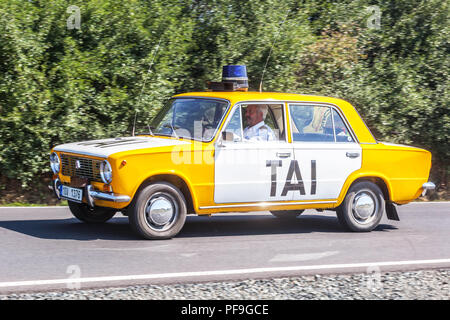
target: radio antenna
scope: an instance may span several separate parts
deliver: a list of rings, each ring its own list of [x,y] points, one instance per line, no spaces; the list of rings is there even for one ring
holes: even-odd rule
[[[148,70],[144,79],[143,85],[139,96],[141,98],[139,102],[143,101],[142,100],[142,96],[146,83],[148,77],[147,77],[151,70],[153,63],[154,60],[159,49],[162,37],[159,40],[158,45],[157,45],[154,53]],[[135,111],[135,114],[133,123],[132,136],[135,136],[135,133],[136,123],[138,111]]]
[[[282,28],[289,14],[291,9],[289,9],[283,21],[282,20],[282,25],[278,30],[272,45],[269,52],[265,65],[263,71],[260,82],[259,91],[262,92],[262,87],[264,75],[265,72],[271,55],[271,53],[274,47],[279,35]]]

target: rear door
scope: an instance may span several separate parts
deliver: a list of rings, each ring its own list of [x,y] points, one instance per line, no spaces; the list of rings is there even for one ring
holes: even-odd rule
[[[324,200],[337,199],[345,181],[351,173],[361,168],[362,158],[362,150],[353,133],[345,121],[343,116],[337,108],[333,106],[308,103],[290,103],[288,107],[290,119],[291,135],[295,159],[290,165],[287,181],[294,200]]]

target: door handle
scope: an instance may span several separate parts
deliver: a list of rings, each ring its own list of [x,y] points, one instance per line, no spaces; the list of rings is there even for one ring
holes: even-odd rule
[[[346,156],[350,158],[356,158],[360,156],[361,155],[357,152],[346,152]]]
[[[277,157],[282,158],[287,158],[291,156],[291,153],[289,152],[277,152],[276,155]]]

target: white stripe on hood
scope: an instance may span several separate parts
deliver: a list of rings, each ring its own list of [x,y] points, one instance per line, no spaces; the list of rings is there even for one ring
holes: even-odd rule
[[[159,147],[187,144],[188,142],[179,140],[158,138],[156,137],[144,137],[139,136],[135,137],[126,137],[87,141],[77,142],[59,145],[54,148],[54,151],[67,152],[91,156],[102,157],[106,158],[112,154],[125,151]]]

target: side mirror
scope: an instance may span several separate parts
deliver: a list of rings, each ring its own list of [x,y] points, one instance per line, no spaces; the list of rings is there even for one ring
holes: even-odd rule
[[[234,140],[234,136],[232,132],[227,131],[223,131],[222,134],[222,140],[224,141],[228,141],[233,142]]]

